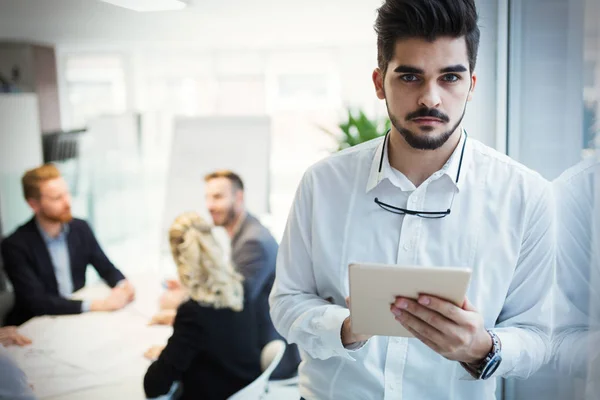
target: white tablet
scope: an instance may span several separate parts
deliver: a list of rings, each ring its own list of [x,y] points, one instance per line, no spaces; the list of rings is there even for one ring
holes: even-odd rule
[[[463,303],[470,280],[471,270],[467,268],[407,266],[363,263],[351,263],[349,267],[350,299],[350,308],[353,333],[386,336],[413,337],[395,318],[390,310],[390,306],[395,300],[396,296],[417,299],[420,294],[427,294],[448,300],[459,306]]]

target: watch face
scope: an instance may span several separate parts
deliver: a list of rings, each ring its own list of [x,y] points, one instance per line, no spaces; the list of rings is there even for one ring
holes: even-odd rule
[[[484,368],[481,375],[481,379],[486,379],[493,375],[493,374],[497,369],[500,365],[502,359],[500,355],[496,354],[488,363]]]

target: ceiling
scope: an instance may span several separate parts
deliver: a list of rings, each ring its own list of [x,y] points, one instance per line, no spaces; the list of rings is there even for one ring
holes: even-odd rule
[[[150,43],[186,44],[201,47],[251,47],[302,45],[372,44],[376,38],[372,27],[376,10],[382,0],[193,0],[187,9],[179,11],[148,13],[139,13],[96,0],[0,0],[0,38],[25,40],[64,45],[102,45]]]
[[[0,0],[0,40],[23,40],[54,44],[64,48],[98,49],[119,46],[178,46],[200,48],[261,48],[295,46],[349,46],[374,45],[375,35],[372,28],[376,10],[383,0],[190,0],[190,6],[182,11],[139,13],[96,0]],[[591,53],[596,53],[600,43],[600,0],[581,0],[585,16],[586,46]]]

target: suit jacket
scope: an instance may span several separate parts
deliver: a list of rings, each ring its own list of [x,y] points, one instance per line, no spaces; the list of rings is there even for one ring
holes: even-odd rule
[[[53,265],[47,247],[33,217],[29,222],[21,226],[11,235],[4,240],[1,245],[1,253],[4,260],[4,268],[13,286],[15,297],[15,305],[7,320],[8,324],[18,325],[35,316],[46,315],[76,314],[81,312],[81,301],[72,300],[64,298],[59,295],[57,283]],[[71,273],[74,291],[81,289],[85,284],[85,275],[88,264],[92,264],[104,281],[113,288],[123,278],[123,274],[114,266],[103,252],[87,222],[79,219],[73,219],[70,223],[67,239],[70,261]]]
[[[144,380],[144,388],[147,398],[153,398],[168,393],[173,383],[179,381],[181,385],[182,399],[224,400],[250,383],[261,374],[260,351],[254,344],[258,341],[259,329],[254,321],[257,305],[245,299],[244,308],[240,313],[229,309],[216,309],[201,305],[193,300],[186,301],[178,308],[173,327],[173,333],[161,355],[147,370]],[[268,312],[268,309],[260,312]]]
[[[244,277],[244,294],[246,299],[259,305],[256,309],[257,313],[254,323],[258,325],[260,332],[255,346],[260,351],[269,341],[277,339],[285,340],[275,329],[269,313],[269,303],[268,299],[274,282],[278,244],[268,230],[253,216],[248,214],[231,241],[232,251],[232,260],[237,269]],[[272,375],[272,379],[285,379],[296,375],[298,366],[300,362],[300,356],[296,345],[288,345],[282,361]]]

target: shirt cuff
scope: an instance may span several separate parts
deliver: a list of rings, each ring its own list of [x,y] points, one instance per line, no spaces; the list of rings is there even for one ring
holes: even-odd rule
[[[346,308],[332,306],[326,313],[323,318],[320,328],[323,329],[323,343],[328,347],[334,350],[335,354],[351,361],[356,361],[354,357],[351,356],[351,353],[359,350],[368,342],[360,342],[354,343],[346,347],[342,344],[341,334],[343,323],[350,315],[350,311]]]
[[[92,302],[91,300],[83,300],[81,304],[81,312],[84,313],[88,312],[91,310],[91,306]]]
[[[115,287],[120,287],[124,285],[125,285],[126,281],[126,279],[122,279],[116,283]]]

